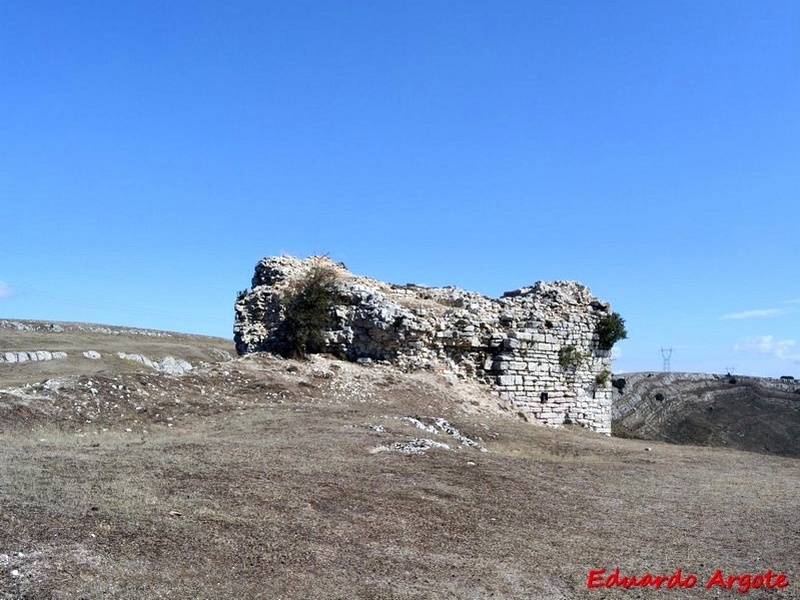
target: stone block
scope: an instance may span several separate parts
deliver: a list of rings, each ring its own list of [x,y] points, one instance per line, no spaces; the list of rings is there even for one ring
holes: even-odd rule
[[[507,359],[503,358],[504,359],[495,359],[492,364],[492,370],[501,371],[501,372],[510,370],[511,361]]]
[[[497,384],[501,386],[510,386],[515,385],[516,381],[516,377],[513,375],[501,375],[497,377]]]

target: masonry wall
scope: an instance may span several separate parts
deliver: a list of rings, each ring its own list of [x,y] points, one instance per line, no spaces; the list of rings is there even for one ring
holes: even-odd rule
[[[434,288],[412,285],[395,285],[351,274],[345,267],[320,256],[304,260],[285,256],[265,258],[257,264],[251,288],[239,294],[235,307],[234,337],[239,354],[276,350],[276,331],[284,316],[282,297],[315,266],[334,270],[342,302],[335,307],[333,324],[327,334],[327,351],[354,361],[386,361],[406,370],[429,369],[450,372],[486,383],[510,409],[520,412],[530,420],[551,425],[575,423],[610,435],[611,421],[610,351],[598,349],[596,330],[599,319],[612,313],[608,304],[593,297],[585,286],[572,281],[542,282],[507,293],[496,299],[452,287]],[[583,357],[572,369],[563,367],[558,352],[569,346]]]
[[[597,351],[591,355],[585,349],[591,347],[574,336],[563,338],[557,335],[533,330],[525,330],[511,333],[504,339],[502,351],[495,356],[488,372],[495,375],[494,387],[500,398],[534,419],[549,425],[576,423],[610,435],[612,395],[610,385],[611,360],[608,352]],[[585,366],[574,369],[566,369],[559,363],[558,350],[565,346],[573,346],[580,352],[582,347],[587,354]]]

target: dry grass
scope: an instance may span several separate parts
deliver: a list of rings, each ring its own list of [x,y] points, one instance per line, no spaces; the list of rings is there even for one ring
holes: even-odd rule
[[[0,327],[0,352],[43,350],[67,352],[69,358],[46,361],[29,362],[21,364],[0,363],[0,387],[18,386],[50,379],[80,375],[110,374],[142,371],[142,366],[134,362],[118,358],[116,352],[136,353],[155,359],[171,356],[184,359],[193,364],[219,361],[222,351],[235,356],[234,344],[227,339],[170,332],[168,336],[158,337],[124,334],[127,329],[100,325],[69,323],[52,323],[64,331],[51,330],[46,323],[34,321],[22,321],[34,329],[27,331],[19,331],[6,327]],[[94,349],[103,356],[98,360],[91,360],[84,357],[82,352]],[[90,327],[109,330],[117,334],[86,330]]]
[[[4,396],[0,473],[0,598],[298,598],[386,599],[437,598],[706,598],[738,596],[738,592],[716,590],[586,589],[589,569],[620,567],[627,573],[671,573],[679,567],[705,580],[718,568],[732,574],[773,569],[788,574],[790,586],[768,594],[769,598],[800,598],[798,572],[800,472],[797,460],[735,451],[608,438],[579,429],[550,430],[490,411],[491,397],[432,376],[406,376],[382,367],[367,368],[319,359],[304,364],[257,356],[182,377],[119,373],[91,380],[101,407],[92,424],[66,418],[86,395],[85,378],[55,392],[40,388],[36,401]],[[488,449],[433,450],[418,456],[370,451],[380,445],[429,435],[400,420],[405,415],[443,416]],[[745,597],[767,597],[761,589]]]

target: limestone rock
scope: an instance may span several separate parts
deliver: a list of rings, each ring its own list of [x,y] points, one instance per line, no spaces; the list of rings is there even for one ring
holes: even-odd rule
[[[0,320],[0,328],[11,329],[19,331],[29,331],[33,329],[29,325],[16,321],[7,320],[3,319],[4,320]]]
[[[156,370],[173,375],[179,375],[187,372],[193,369],[191,364],[185,360],[169,356],[167,356],[159,360],[153,362],[153,366]]]
[[[128,360],[140,363],[154,369],[152,360],[142,355],[134,353],[129,354],[124,352],[117,352],[117,356],[121,359]]]
[[[122,352],[118,352],[117,355],[120,359],[129,360],[140,363],[153,369],[162,372],[172,375],[180,375],[192,370],[193,366],[185,360],[169,356],[163,358],[155,361],[143,355],[133,353],[129,354]]]
[[[0,362],[11,363],[20,363],[46,361],[57,359],[62,359],[67,358],[67,353],[62,351],[33,350],[35,351],[16,351],[0,352]]]

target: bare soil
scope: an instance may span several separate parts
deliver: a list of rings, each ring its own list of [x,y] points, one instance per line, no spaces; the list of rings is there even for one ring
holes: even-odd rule
[[[361,366],[320,357],[302,363],[263,355],[204,365],[183,376],[169,376],[144,369],[68,375],[0,391],[0,598],[51,599],[149,598],[380,599],[499,598],[524,599],[739,598],[740,591],[703,586],[718,568],[727,574],[784,573],[790,583],[783,589],[747,591],[748,598],[800,598],[800,522],[800,465],[796,459],[725,449],[614,438],[571,427],[552,429],[527,423],[499,408],[496,399],[481,388],[433,374],[404,374],[386,366]],[[586,589],[590,570],[618,568],[626,575],[694,573],[699,581],[689,589],[615,588]],[[409,415],[428,425],[441,416],[487,450],[462,446],[450,435],[424,431],[401,419]],[[419,438],[430,438],[451,447],[409,454],[378,449]],[[0,365],[0,378],[13,368],[15,381],[22,366]]]

